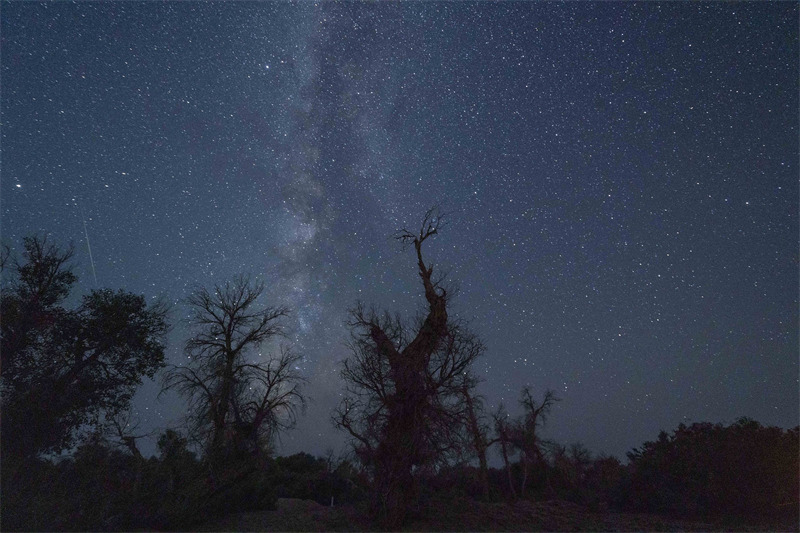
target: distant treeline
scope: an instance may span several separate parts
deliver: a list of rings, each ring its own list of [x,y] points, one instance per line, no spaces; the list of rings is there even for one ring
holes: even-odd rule
[[[2,527],[4,531],[115,530],[183,530],[232,512],[273,510],[278,497],[310,499],[322,505],[368,505],[371,486],[368,474],[353,461],[334,457],[316,458],[304,453],[267,459],[257,470],[245,463],[229,464],[227,482],[214,484],[202,462],[187,447],[187,441],[170,429],[159,438],[159,455],[145,460],[107,442],[97,441],[80,445],[73,457],[55,463],[37,458],[20,463],[3,461]],[[673,516],[738,519],[742,523],[780,519],[789,524],[798,517],[798,428],[786,430],[743,419],[728,426],[699,423],[679,428],[629,453],[630,463],[624,466],[614,457],[593,457],[581,446],[548,445],[544,460],[531,469],[525,493],[516,492],[516,498],[572,501],[594,511],[657,512]],[[461,505],[470,500],[485,500],[478,467],[462,464],[427,473],[422,477],[420,501],[449,499]],[[489,468],[490,501],[512,501],[515,497],[509,489],[507,473],[502,469]],[[512,464],[511,473],[518,482],[523,470],[519,461]]]

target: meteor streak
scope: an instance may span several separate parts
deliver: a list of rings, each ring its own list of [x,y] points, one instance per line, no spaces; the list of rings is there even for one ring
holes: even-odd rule
[[[83,225],[90,261],[91,266],[94,280],[95,288],[97,288],[98,284],[96,275],[96,271],[91,249],[87,227],[84,212],[81,206],[81,212]]]

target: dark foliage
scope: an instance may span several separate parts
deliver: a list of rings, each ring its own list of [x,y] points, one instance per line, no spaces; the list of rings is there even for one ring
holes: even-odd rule
[[[687,514],[718,514],[755,516],[784,515],[797,517],[800,498],[798,487],[798,428],[787,430],[775,427],[766,427],[753,420],[743,418],[729,426],[706,423],[697,423],[687,426],[682,424],[670,435],[662,431],[657,441],[648,442],[628,454],[631,463],[632,473],[628,490],[628,506],[641,510]]]
[[[73,249],[62,250],[42,237],[26,237],[23,242],[23,261],[14,261],[10,273],[4,272],[1,305],[2,402],[3,454],[27,456],[62,450],[73,445],[78,428],[98,425],[104,417],[112,416],[126,409],[143,377],[152,377],[164,363],[164,336],[167,332],[166,307],[160,304],[148,305],[143,297],[122,291],[96,290],[83,297],[81,304],[73,310],[61,306],[77,279],[68,265]]]
[[[169,484],[175,472],[166,462],[155,459],[143,460],[110,446],[100,439],[79,446],[73,457],[54,464],[37,458],[16,458],[3,464],[3,502],[2,527],[4,531],[60,531],[69,530],[86,531],[148,529],[163,529],[188,522],[184,506],[188,503],[185,487]],[[196,479],[199,471],[195,460],[183,465],[181,474],[184,480]]]
[[[3,502],[2,527],[4,531],[55,531],[72,530],[87,531],[149,529],[185,529],[233,512],[275,509],[276,494],[269,470],[259,470],[243,463],[229,464],[219,469],[214,483],[210,480],[204,467],[185,446],[186,440],[172,430],[159,438],[160,457],[143,460],[99,440],[79,446],[73,457],[55,464],[35,458],[19,459],[3,465]]]
[[[304,452],[287,457],[278,457],[273,461],[271,471],[271,482],[276,488],[278,497],[312,500],[322,505],[354,503],[365,498],[367,491],[364,481],[352,467],[348,460],[335,465],[323,458],[316,458]]]
[[[367,487],[347,460],[337,464],[302,453],[267,461],[259,468],[245,461],[231,462],[219,468],[213,481],[209,478],[206,467],[186,448],[187,440],[175,431],[169,430],[158,438],[160,456],[143,460],[112,446],[101,437],[80,446],[72,458],[53,463],[36,458],[14,459],[3,467],[2,531],[27,531],[184,530],[233,513],[274,510],[278,497],[312,500],[329,507],[332,498],[336,506],[362,501],[366,498]],[[15,490],[5,490],[10,484]]]

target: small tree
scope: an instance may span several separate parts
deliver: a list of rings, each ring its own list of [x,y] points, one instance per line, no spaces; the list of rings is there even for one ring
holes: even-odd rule
[[[513,442],[519,450],[523,473],[519,492],[524,496],[530,469],[535,465],[546,465],[542,449],[542,440],[538,431],[545,423],[553,404],[559,400],[552,391],[547,390],[541,402],[536,402],[529,387],[524,387],[521,394],[520,403],[524,410],[523,417],[516,425],[513,432]]]
[[[403,243],[413,245],[416,252],[418,272],[423,285],[428,312],[410,329],[400,318],[365,310],[360,304],[351,312],[352,356],[345,361],[342,375],[347,384],[345,396],[333,416],[334,423],[351,435],[356,454],[372,473],[376,510],[387,527],[399,527],[416,497],[416,473],[463,453],[467,398],[462,391],[466,382],[468,390],[475,382],[469,376],[472,362],[484,352],[484,345],[461,324],[449,320],[447,310],[447,292],[432,277],[434,267],[426,265],[422,253],[422,244],[438,233],[442,218],[434,209],[426,213],[419,232],[401,231],[396,238]]]
[[[190,321],[197,329],[195,335],[187,341],[185,351],[189,361],[188,365],[174,366],[165,374],[165,389],[174,388],[189,398],[191,416],[197,430],[204,434],[209,455],[246,451],[258,455],[269,447],[279,432],[294,426],[298,412],[306,405],[300,388],[304,380],[297,367],[302,357],[281,346],[278,355],[263,354],[261,350],[265,342],[283,334],[281,319],[289,315],[286,307],[259,307],[257,302],[264,290],[264,284],[240,275],[223,286],[216,285],[212,291],[202,288],[197,288],[187,300],[192,310]]]
[[[493,415],[497,437],[497,442],[499,442],[512,496],[516,497],[510,463],[510,457],[515,453],[519,453],[522,472],[522,478],[520,482],[520,495],[524,496],[530,471],[534,465],[546,465],[542,446],[544,442],[541,438],[538,431],[545,423],[553,404],[559,400],[552,391],[547,390],[541,402],[536,402],[529,387],[523,387],[519,402],[524,411],[521,417],[510,421],[502,403]]]
[[[148,305],[143,297],[122,291],[95,290],[84,297],[77,309],[65,309],[62,305],[77,279],[68,265],[72,255],[72,247],[63,250],[43,237],[34,236],[23,239],[23,261],[12,260],[12,279],[3,281],[1,304],[2,401],[3,451],[13,455],[32,456],[42,452],[62,450],[72,445],[78,429],[95,426],[125,410],[143,377],[152,377],[164,364],[164,337],[168,329],[166,321],[167,307],[161,303]]]
[[[138,495],[141,484],[143,470],[146,460],[142,455],[136,443],[138,439],[151,436],[153,432],[139,432],[140,420],[133,415],[130,409],[108,416],[106,423],[106,434],[105,436],[109,443],[125,449],[129,451],[134,460],[135,468],[135,479],[132,492],[134,496]]]
[[[516,499],[517,495],[511,468],[511,458],[515,451],[513,447],[513,422],[509,421],[509,416],[504,405],[501,401],[496,411],[492,415],[496,437],[496,440],[500,445],[501,458],[502,457],[511,496]]]
[[[487,453],[490,446],[498,441],[489,439],[489,426],[484,422],[483,397],[474,394],[475,382],[466,374],[462,377],[461,393],[464,399],[466,428],[470,446],[479,463],[479,471],[481,490],[485,499],[489,499],[490,493]]]

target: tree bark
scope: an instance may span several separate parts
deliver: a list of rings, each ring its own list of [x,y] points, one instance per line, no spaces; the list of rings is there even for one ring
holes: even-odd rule
[[[509,487],[513,498],[516,499],[517,495],[516,490],[514,486],[507,446],[508,446],[507,440],[504,435],[501,435],[500,440],[502,457],[503,459],[508,481]]]
[[[488,467],[486,455],[488,444],[485,437],[479,425],[473,399],[465,382],[463,392],[467,408],[467,422],[469,430],[473,438],[473,446],[479,461],[479,479],[484,498],[488,500],[490,495],[488,476]]]
[[[433,268],[425,265],[421,251],[422,242],[433,233],[422,230],[413,240],[417,256],[419,272],[429,306],[429,312],[413,341],[400,354],[386,334],[376,324],[371,327],[371,336],[377,348],[387,356],[395,387],[395,392],[388,402],[389,413],[386,438],[378,450],[380,464],[384,464],[383,480],[378,484],[385,497],[386,527],[395,528],[402,524],[408,509],[415,501],[413,467],[425,463],[430,457],[431,451],[425,449],[425,429],[430,397],[426,384],[426,370],[431,357],[448,331],[447,327],[446,292],[437,288],[431,279]]]

